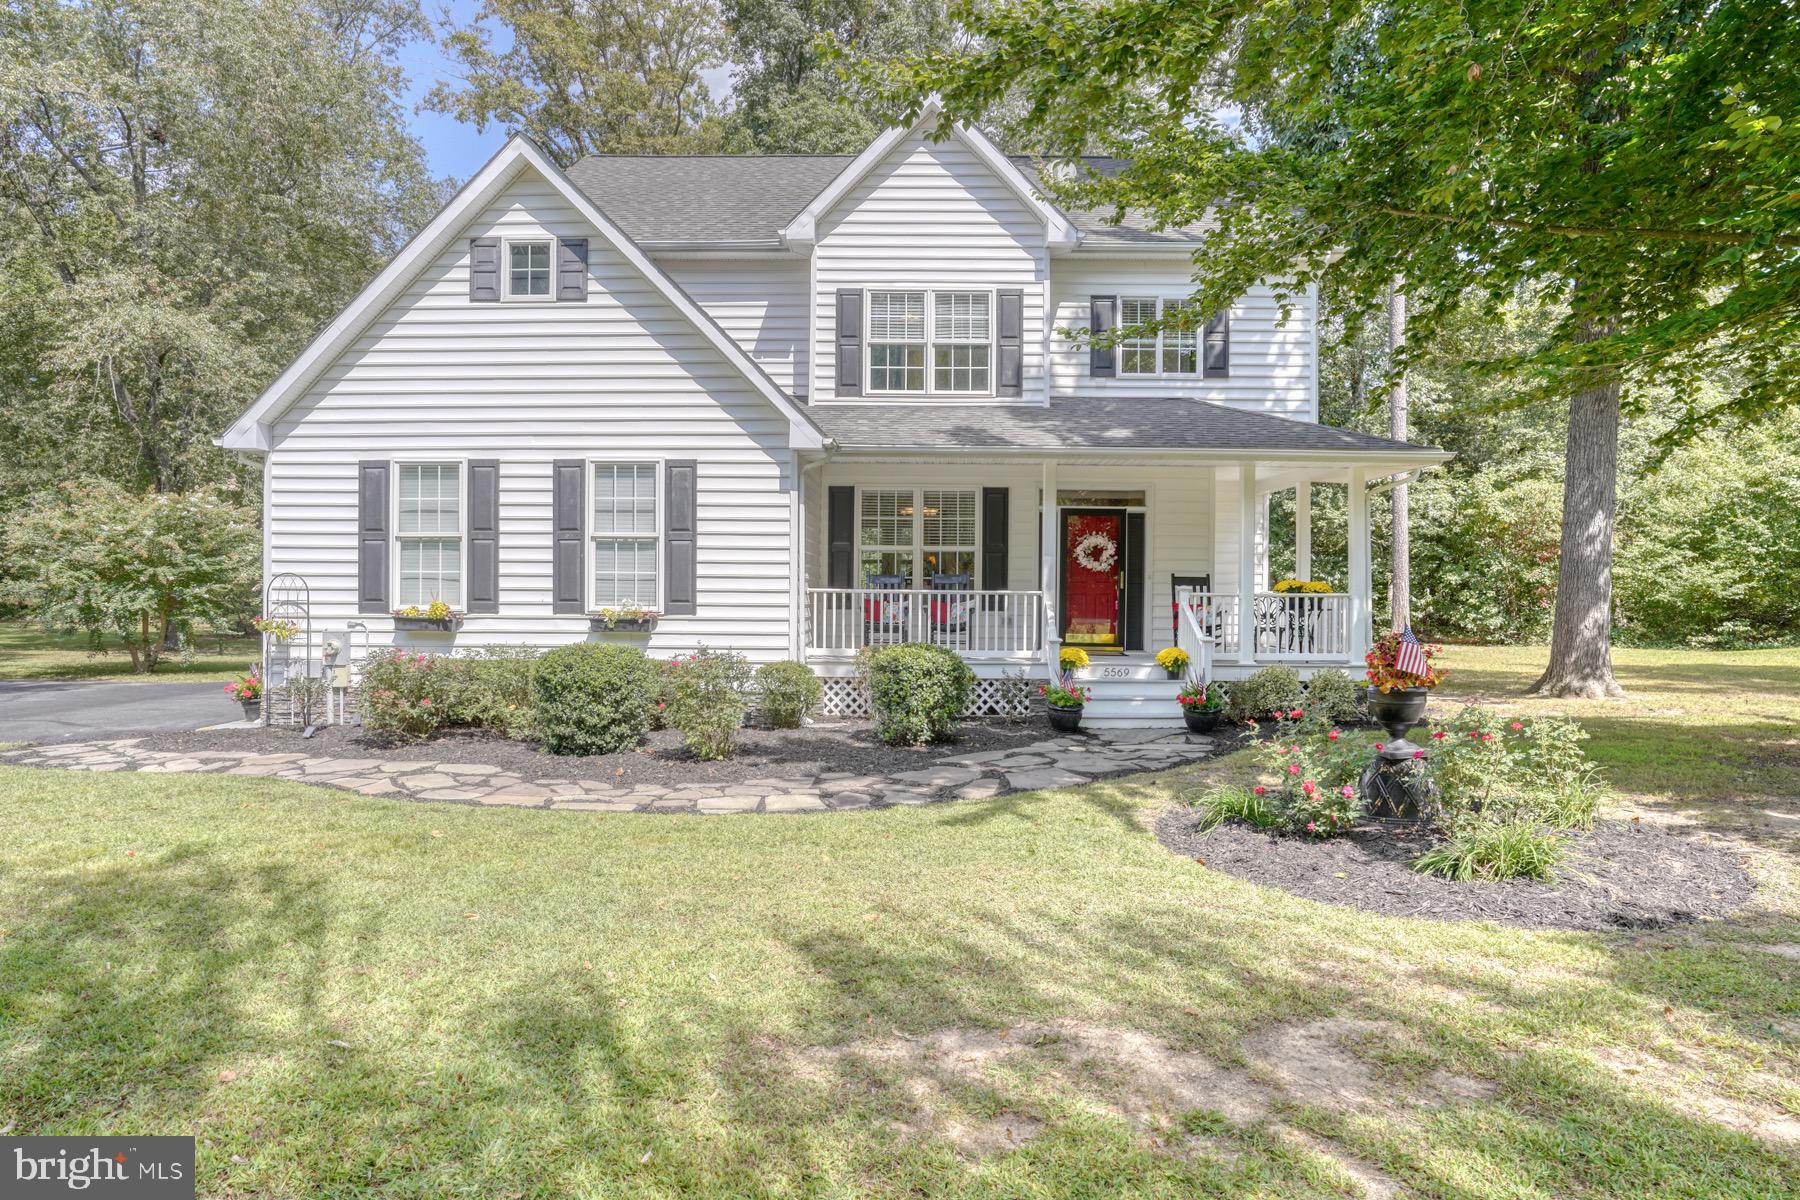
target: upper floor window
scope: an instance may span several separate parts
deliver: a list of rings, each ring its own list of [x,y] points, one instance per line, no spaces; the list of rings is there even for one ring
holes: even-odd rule
[[[992,393],[993,293],[984,291],[920,291],[871,291],[868,296],[868,390],[873,393],[925,393],[982,395]]]
[[[507,296],[514,298],[549,298],[551,294],[551,243],[547,241],[512,241],[507,243]]]
[[[1201,370],[1198,330],[1191,323],[1185,328],[1170,328],[1144,336],[1121,339],[1118,346],[1119,374],[1133,376],[1178,375],[1199,375]],[[1119,301],[1119,325],[1128,328],[1172,316],[1183,311],[1179,301],[1154,297],[1136,297],[1122,296]]]
[[[427,606],[438,599],[455,608],[462,605],[462,516],[460,466],[454,463],[402,463],[398,465],[399,476],[397,521],[395,528],[398,551],[398,606]]]

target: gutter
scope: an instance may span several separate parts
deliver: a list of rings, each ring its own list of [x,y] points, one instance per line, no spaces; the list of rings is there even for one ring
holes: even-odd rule
[[[851,455],[916,454],[946,455],[951,454],[1044,457],[1095,455],[1187,459],[1201,457],[1225,461],[1295,460],[1327,462],[1348,465],[1400,461],[1417,462],[1424,466],[1439,465],[1455,457],[1453,452],[1430,448],[1385,451],[1276,448],[1138,447],[1065,445],[1052,447],[947,445],[920,445],[835,443],[836,452]]]

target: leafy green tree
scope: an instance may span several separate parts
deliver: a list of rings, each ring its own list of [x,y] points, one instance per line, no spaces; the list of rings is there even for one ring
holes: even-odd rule
[[[446,29],[445,46],[466,70],[462,86],[440,83],[427,95],[426,106],[484,129],[491,123],[528,134],[565,167],[585,155],[600,153],[706,153],[740,149],[702,74],[726,62],[727,39],[717,0],[485,0],[469,25]],[[496,28],[506,32],[505,48],[497,48]]]
[[[5,595],[49,629],[86,631],[97,653],[108,633],[122,640],[137,673],[153,672],[173,632],[191,637],[195,625],[224,626],[255,614],[261,542],[256,509],[229,501],[217,490],[204,489],[178,494],[132,491],[113,482],[89,479],[63,485],[14,518],[6,534],[6,550],[13,569],[5,583]]]
[[[231,461],[209,442],[428,214],[436,196],[393,96],[400,80],[392,55],[421,28],[414,0],[14,0],[0,9],[0,337],[1,504],[83,471],[166,492],[231,473]]]
[[[1541,346],[1481,363],[1510,377],[1522,398],[1560,398],[1567,406],[1563,515],[1551,664],[1537,689],[1556,695],[1617,695],[1609,656],[1620,421],[1660,394],[1678,405],[1664,437],[1673,444],[1719,419],[1696,382],[1724,370],[1738,382],[1724,401],[1737,416],[1760,414],[1786,402],[1800,351],[1800,123],[1800,46],[1791,12],[1752,0],[1328,0],[1028,0],[963,10],[975,47],[924,55],[894,74],[915,103],[932,91],[945,97],[949,118],[977,117],[1008,96],[1024,96],[1026,120],[1048,146],[1070,152],[1100,145],[1131,159],[1117,176],[1075,178],[1064,191],[1070,201],[1137,208],[1171,224],[1216,217],[1219,233],[1197,261],[1196,306],[1210,311],[1267,277],[1294,291],[1325,278],[1352,300],[1348,313],[1372,313],[1393,278],[1407,281],[1410,347],[1426,346],[1474,293],[1497,315],[1522,285],[1545,288],[1562,310]]]
[[[955,38],[957,26],[950,18],[948,0],[725,0],[724,11],[730,30],[735,73],[736,118],[744,125],[759,152],[858,154],[897,114],[890,98],[883,97],[860,76],[843,72],[821,46],[836,44],[866,58],[881,60],[921,53]]]

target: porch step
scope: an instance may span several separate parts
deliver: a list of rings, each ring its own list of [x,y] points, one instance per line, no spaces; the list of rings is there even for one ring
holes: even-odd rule
[[[1148,657],[1104,657],[1096,655],[1091,659],[1090,666],[1076,673],[1076,680],[1085,685],[1093,685],[1105,682],[1123,681],[1165,683],[1176,689],[1180,686],[1180,680],[1169,680],[1164,670]]]
[[[1126,661],[1100,664],[1099,672],[1092,667],[1077,674],[1076,683],[1091,692],[1082,717],[1084,726],[1111,728],[1178,727],[1182,724],[1181,709],[1175,698],[1182,686],[1181,680],[1169,680],[1163,671],[1152,662],[1148,664],[1149,671],[1137,670],[1127,678],[1105,677],[1107,666],[1127,667],[1142,666]]]

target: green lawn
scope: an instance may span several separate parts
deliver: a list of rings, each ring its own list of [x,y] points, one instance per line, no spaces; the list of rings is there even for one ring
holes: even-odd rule
[[[133,675],[130,655],[118,646],[116,639],[107,639],[107,653],[92,654],[85,634],[50,634],[32,622],[21,620],[0,620],[0,681],[114,678],[152,681],[173,680],[189,682],[228,681],[247,670],[260,656],[259,638],[207,633],[199,639],[189,662],[184,663],[173,653],[163,660],[151,675]]]
[[[1800,1144],[1751,1136],[1749,1126],[1800,1137],[1800,960],[1758,947],[1800,944],[1792,848],[1745,823],[1744,846],[1767,889],[1741,919],[1671,932],[1598,936],[1375,918],[1234,881],[1160,849],[1142,821],[1196,785],[1184,772],[978,803],[810,817],[670,818],[500,810],[373,800],[271,780],[169,775],[96,776],[0,767],[0,1126],[16,1133],[194,1133],[202,1138],[200,1194],[261,1197],[1344,1196],[1402,1193],[1430,1197],[1768,1197],[1791,1194]],[[1641,788],[1655,781],[1628,744],[1684,746],[1708,731],[1671,718],[1652,737],[1621,713],[1594,746]],[[1530,670],[1509,654],[1455,652],[1464,681]],[[1727,791],[1709,791],[1704,812],[1726,810]]]

